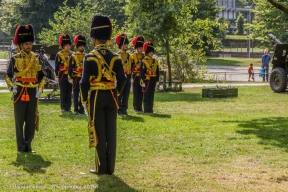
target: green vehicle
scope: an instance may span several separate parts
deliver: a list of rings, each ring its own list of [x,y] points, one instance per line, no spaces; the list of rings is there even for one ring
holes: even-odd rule
[[[272,59],[272,65],[273,63],[272,70],[272,71],[270,75],[270,86],[273,91],[278,93],[283,92],[286,90],[287,86],[288,63],[288,44],[284,44],[280,41],[274,36],[272,34],[268,34],[268,37],[273,40],[277,43]]]

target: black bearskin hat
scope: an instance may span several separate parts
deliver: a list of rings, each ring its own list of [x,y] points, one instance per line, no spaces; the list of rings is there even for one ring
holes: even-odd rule
[[[15,32],[14,39],[14,43],[15,45],[19,45],[26,42],[32,42],[33,44],[34,40],[34,30],[32,25],[30,24],[26,25],[21,25],[17,27]]]
[[[110,20],[108,16],[95,14],[92,19],[91,25],[90,36],[90,37],[102,40],[109,40],[111,39],[112,29],[112,25]]]
[[[133,44],[135,48],[142,47],[144,42],[144,37],[142,36],[137,36],[133,38],[132,43]]]
[[[77,47],[82,45],[86,46],[86,39],[84,35],[76,35],[74,38],[74,45]]]
[[[155,52],[154,46],[152,42],[145,42],[143,45],[143,50],[146,54],[150,52]]]
[[[71,45],[72,44],[70,36],[68,34],[64,34],[60,36],[59,39],[58,44],[61,45],[59,46],[63,48],[66,44],[70,44]]]
[[[129,44],[129,41],[126,34],[119,34],[118,36],[117,34],[116,40],[116,44],[117,44],[119,49],[120,49],[122,45],[127,44]]]

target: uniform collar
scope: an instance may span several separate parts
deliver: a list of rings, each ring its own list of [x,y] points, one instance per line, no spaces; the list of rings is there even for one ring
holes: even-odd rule
[[[63,49],[62,52],[65,53],[70,53],[70,50],[67,50]]]
[[[30,57],[31,55],[31,51],[28,53],[27,53],[23,50],[20,51],[20,52],[23,57]]]
[[[96,50],[104,50],[102,49],[106,50],[108,49],[108,48],[107,44],[101,44],[97,45],[93,48]]]

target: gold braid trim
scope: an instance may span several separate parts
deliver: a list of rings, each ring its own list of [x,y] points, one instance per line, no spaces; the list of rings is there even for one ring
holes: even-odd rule
[[[26,68],[19,72],[15,73],[16,78],[17,77],[21,76],[27,72],[32,66],[34,62],[35,58],[35,54],[31,53],[32,55],[32,56],[28,65]]]
[[[90,114],[91,110],[90,108],[91,92],[89,93],[87,106],[88,116],[88,126],[89,144],[89,148],[92,148],[97,146],[98,142],[98,140],[95,125],[95,118],[96,106],[96,102],[98,95],[98,89],[95,93],[94,102],[93,110],[93,114]],[[95,159],[96,171],[98,174],[100,164],[99,155],[98,157],[97,149],[95,149]],[[92,117],[92,121],[91,119]]]
[[[5,75],[5,80],[8,88],[9,90],[11,86],[12,87],[13,86],[13,82],[12,81],[8,76],[9,75]]]
[[[60,53],[58,54],[62,61],[63,61],[64,67],[68,67],[68,64],[66,59],[65,58],[63,53]],[[68,56],[69,56],[69,55],[68,54]]]
[[[96,79],[94,80],[96,81],[100,81],[102,77],[102,73],[101,70],[102,72],[102,67],[98,59],[93,57],[89,57],[88,59],[87,57],[87,61],[93,61],[97,64],[98,70],[98,75]],[[91,76],[90,79],[91,81]]]
[[[46,80],[46,76],[44,76],[39,84],[39,89],[41,89],[43,91]]]

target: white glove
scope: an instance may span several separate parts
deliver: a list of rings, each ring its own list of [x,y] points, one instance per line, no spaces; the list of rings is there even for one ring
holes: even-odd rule
[[[15,86],[11,86],[9,90],[11,92],[15,95],[17,92],[17,86],[13,85]]]
[[[146,87],[145,82],[144,84],[140,84],[144,89]]]
[[[159,86],[159,81],[157,81],[156,84],[156,86]]]
[[[40,98],[42,93],[42,90],[38,90],[36,93],[35,97],[38,98]]]
[[[55,81],[58,82],[59,78],[58,80],[58,77],[55,77]]]
[[[88,112],[87,105],[86,104],[82,104],[83,107],[86,114],[90,114]]]
[[[69,83],[72,84],[73,84],[73,79],[68,80]]]
[[[131,83],[132,85],[134,81],[132,77],[130,81]]]

